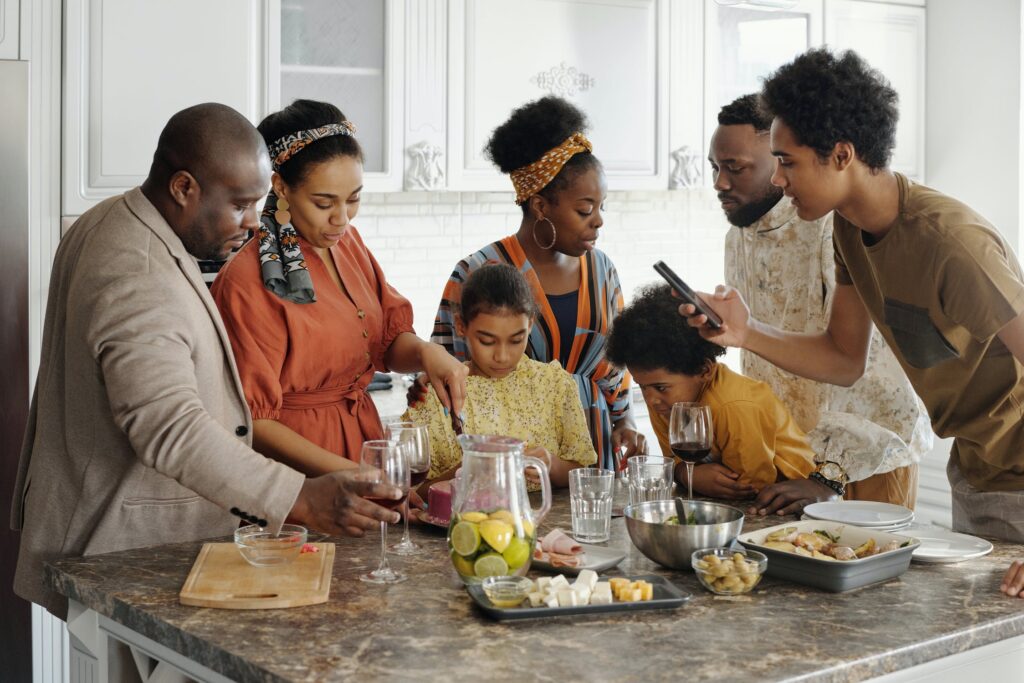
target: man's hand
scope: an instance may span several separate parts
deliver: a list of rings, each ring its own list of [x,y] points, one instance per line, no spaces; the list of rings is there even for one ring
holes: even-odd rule
[[[740,481],[739,474],[719,462],[695,465],[693,472],[693,487],[694,491],[708,497],[731,499],[742,499],[752,497],[755,493],[754,489],[748,484]],[[676,465],[676,477],[684,486],[686,482],[685,463],[681,462]]]
[[[762,516],[773,514],[783,515],[800,513],[806,506],[816,502],[835,500],[840,498],[834,490],[819,482],[811,479],[794,479],[774,483],[763,488],[752,505],[746,512],[751,515],[756,514]]]
[[[1014,597],[1024,598],[1024,561],[1013,561],[1004,576],[1000,589],[1004,593],[1009,596]]]
[[[401,498],[400,489],[389,485],[372,483],[365,478],[369,474],[354,470],[340,470],[315,478],[307,478],[289,515],[309,528],[334,535],[362,537],[365,531],[377,529],[380,522],[395,523],[401,518],[398,513],[378,505],[366,499],[370,497],[397,500]]]
[[[697,328],[702,337],[722,346],[742,348],[745,344],[750,318],[750,311],[739,292],[735,288],[719,285],[713,295],[699,292],[696,294],[723,320],[720,329],[716,330],[707,326],[707,317],[697,311],[693,305],[684,303],[679,306],[679,314],[683,316],[691,327]]]

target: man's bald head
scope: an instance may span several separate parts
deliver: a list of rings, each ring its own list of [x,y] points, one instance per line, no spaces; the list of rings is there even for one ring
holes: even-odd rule
[[[188,251],[199,259],[222,259],[239,246],[246,233],[259,227],[256,206],[269,189],[271,170],[269,155],[262,137],[246,118],[230,107],[216,103],[205,103],[185,109],[172,116],[161,133],[150,171],[141,189],[182,241]]]

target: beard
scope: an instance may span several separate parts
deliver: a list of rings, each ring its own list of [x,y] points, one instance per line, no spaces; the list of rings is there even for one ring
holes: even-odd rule
[[[724,212],[729,223],[738,227],[748,227],[758,220],[776,205],[783,195],[783,189],[774,185],[768,185],[763,194],[758,198],[746,204],[741,205],[731,211]]]

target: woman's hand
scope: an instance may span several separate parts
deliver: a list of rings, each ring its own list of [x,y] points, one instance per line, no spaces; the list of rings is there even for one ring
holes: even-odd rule
[[[807,505],[817,502],[840,499],[838,494],[831,488],[817,481],[810,479],[796,479],[777,482],[764,487],[760,492],[752,505],[748,510],[747,514],[764,516],[770,514],[776,514],[783,515],[800,513]]]
[[[714,498],[737,499],[751,498],[755,493],[754,488],[740,480],[740,475],[723,464],[715,462],[711,463],[696,465],[693,470],[693,490],[702,495]],[[676,465],[677,481],[685,485],[686,470],[685,463],[681,462]]]
[[[623,462],[629,457],[635,455],[642,455],[648,453],[647,441],[643,434],[637,431],[634,425],[625,420],[620,420],[613,429],[612,434],[612,447],[614,452],[618,452],[621,448],[625,451],[622,457]]]
[[[408,389],[406,398],[408,407],[414,407],[424,401],[428,392],[426,375],[423,373],[418,373]]]
[[[438,398],[444,407],[458,415],[462,410],[466,393],[466,379],[470,370],[462,363],[448,353],[441,345],[425,342],[420,354],[422,367],[427,379],[433,387]]]
[[[697,294],[722,320],[722,327],[716,331],[707,325],[707,317],[697,311],[693,305],[684,303],[679,306],[679,312],[691,327],[697,328],[702,337],[719,345],[742,348],[745,344],[750,318],[750,311],[739,292],[735,288],[719,285],[713,295],[698,292]]]
[[[1008,569],[1001,583],[1000,590],[1008,596],[1024,598],[1024,561],[1017,560],[1013,562]]]

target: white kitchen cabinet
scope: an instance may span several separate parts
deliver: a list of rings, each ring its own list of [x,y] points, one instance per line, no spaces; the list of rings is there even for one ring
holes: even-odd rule
[[[519,0],[513,3],[490,0],[458,0],[449,4],[448,187],[461,190],[511,190],[509,180],[498,173],[482,151],[493,129],[507,118],[512,109],[548,94],[563,96],[584,110],[591,124],[589,136],[608,176],[609,186],[615,189],[663,189],[667,186],[669,3],[665,0]]]
[[[925,7],[881,3],[862,0],[826,0],[825,13],[825,41],[832,49],[853,49],[889,79],[899,96],[900,117],[896,135],[896,146],[891,164],[892,168],[920,182],[924,182],[925,144],[925,78],[926,58]]]
[[[84,0],[65,4],[64,57],[65,64],[62,214],[76,216],[103,199],[138,185],[147,174],[160,131],[172,113],[200,102],[215,101],[230,105],[255,122],[268,110],[265,55],[269,8],[267,0],[178,0],[174,2],[139,2],[135,0]]]
[[[0,0],[0,59],[11,60],[16,60],[20,59],[19,50],[19,44],[21,33],[19,18],[20,5],[19,0]]]

